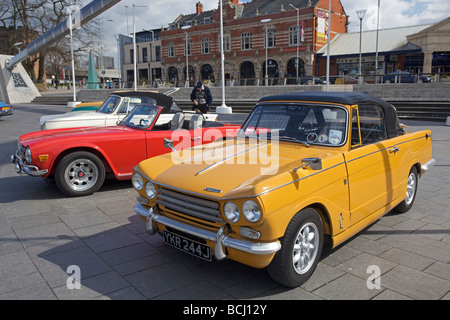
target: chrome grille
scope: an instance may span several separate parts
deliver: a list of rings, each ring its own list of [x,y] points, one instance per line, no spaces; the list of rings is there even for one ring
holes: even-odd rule
[[[198,218],[213,222],[224,222],[220,215],[219,206],[217,202],[196,197],[165,189],[159,188],[156,202],[161,205],[170,210]]]

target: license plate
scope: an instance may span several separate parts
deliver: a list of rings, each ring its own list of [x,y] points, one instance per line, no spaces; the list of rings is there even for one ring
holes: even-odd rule
[[[163,231],[163,236],[165,243],[178,249],[188,253],[197,257],[208,261],[212,261],[211,248],[208,246],[195,241],[191,240],[170,232],[166,230]]]

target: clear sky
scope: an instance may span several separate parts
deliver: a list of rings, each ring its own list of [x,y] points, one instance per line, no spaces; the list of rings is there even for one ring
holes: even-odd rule
[[[134,10],[136,31],[141,31],[145,29],[155,29],[163,26],[167,27],[169,23],[175,20],[180,14],[189,14],[195,12],[195,5],[199,0],[123,0],[99,16],[103,19],[103,36],[110,46],[104,50],[104,54],[114,56],[116,52],[114,34],[127,34],[127,15],[128,17],[128,28],[131,33],[133,29],[133,4],[136,6]],[[435,23],[450,16],[450,0],[380,0],[380,28],[388,28]],[[349,32],[359,32],[359,21],[355,11],[361,9],[368,9],[363,22],[363,30],[371,30],[376,29],[377,5],[377,0],[341,0],[350,22]],[[205,11],[218,8],[219,0],[201,0]],[[241,4],[252,0],[240,0]]]

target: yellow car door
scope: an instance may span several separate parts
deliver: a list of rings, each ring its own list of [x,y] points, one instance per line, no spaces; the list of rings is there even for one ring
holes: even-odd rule
[[[353,225],[379,210],[382,210],[394,200],[398,197],[398,192],[401,176],[401,149],[397,146],[398,138],[391,139],[387,139],[386,125],[382,108],[373,103],[361,105],[354,108],[352,117],[351,150],[345,154],[347,166],[350,198],[349,200],[351,216],[349,224]]]

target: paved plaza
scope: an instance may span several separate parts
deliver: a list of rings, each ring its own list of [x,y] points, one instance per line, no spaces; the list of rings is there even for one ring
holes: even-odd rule
[[[78,198],[67,198],[55,186],[40,179],[16,174],[9,155],[16,151],[18,137],[22,134],[39,130],[38,118],[43,115],[70,111],[66,106],[16,105],[14,116],[0,118],[0,300],[26,299],[135,299],[176,300],[226,300],[255,299],[254,304],[260,300],[400,300],[404,299],[423,300],[450,300],[450,127],[442,123],[403,121],[413,131],[429,128],[433,134],[433,156],[438,162],[419,182],[418,197],[412,209],[405,214],[390,213],[339,247],[324,253],[312,278],[303,286],[293,289],[284,287],[272,281],[265,270],[258,270],[230,261],[208,263],[164,245],[162,237],[146,235],[144,222],[133,212],[137,194],[129,182],[108,181],[95,195]],[[75,288],[71,277],[80,274],[81,289]]]

